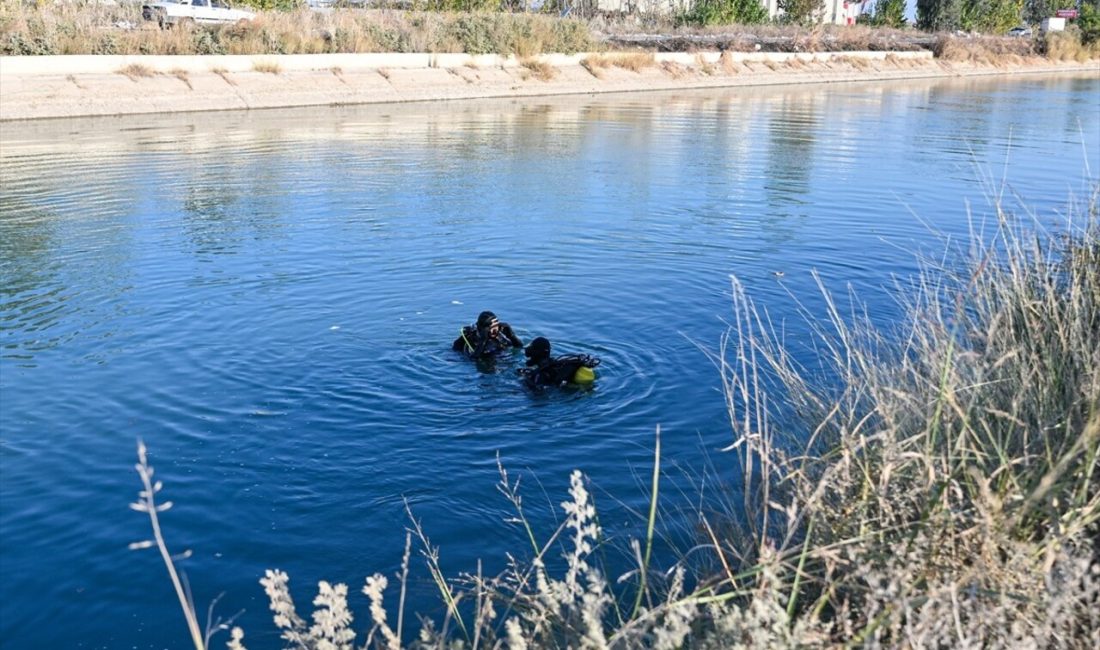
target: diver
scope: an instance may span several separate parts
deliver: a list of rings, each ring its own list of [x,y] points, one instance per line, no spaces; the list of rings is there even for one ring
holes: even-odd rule
[[[537,337],[525,349],[527,367],[519,370],[525,384],[530,388],[559,387],[569,384],[589,385],[595,380],[594,368],[601,363],[598,358],[583,354],[574,354],[555,357],[551,356],[551,344],[545,337]]]
[[[473,359],[485,359],[493,357],[511,348],[523,348],[523,343],[515,334],[509,324],[500,322],[494,313],[490,311],[484,311],[479,314],[476,324],[463,327],[458,338],[454,341],[452,346],[453,350],[460,352]]]

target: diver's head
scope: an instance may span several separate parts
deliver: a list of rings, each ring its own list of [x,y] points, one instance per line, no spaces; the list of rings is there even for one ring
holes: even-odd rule
[[[484,311],[479,314],[476,325],[479,331],[485,331],[493,329],[495,326],[499,326],[499,322],[496,315],[490,311]]]
[[[527,358],[527,365],[536,365],[549,358],[551,350],[551,344],[545,337],[537,337],[529,344],[525,350],[525,355]]]

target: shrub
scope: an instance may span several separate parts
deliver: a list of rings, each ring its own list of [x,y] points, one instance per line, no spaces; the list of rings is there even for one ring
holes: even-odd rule
[[[488,16],[476,15],[463,15],[451,24],[448,35],[456,41],[461,47],[461,51],[470,54],[486,54],[494,52],[494,41],[491,20]]]
[[[1085,3],[1081,3],[1081,13],[1076,23],[1081,33],[1081,40],[1084,45],[1090,46],[1096,43],[1100,42],[1100,8],[1093,4]]]
[[[691,9],[679,16],[677,20],[680,24],[698,25],[703,26],[729,24],[762,24],[767,22],[769,17],[767,10],[759,0],[699,0],[692,5]]]

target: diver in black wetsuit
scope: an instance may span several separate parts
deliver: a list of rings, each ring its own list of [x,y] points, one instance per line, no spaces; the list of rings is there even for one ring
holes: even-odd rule
[[[545,338],[537,337],[525,350],[527,368],[518,370],[529,388],[559,387],[569,383],[580,384],[589,384],[596,378],[591,369],[599,365],[600,360],[589,355],[577,354],[567,355],[555,358],[550,356],[551,348],[550,342]]]
[[[519,348],[524,346],[522,342],[507,323],[500,322],[492,311],[483,311],[478,317],[476,324],[463,327],[458,338],[454,341],[452,346],[453,350],[460,352],[473,359],[484,359],[493,357],[511,348]]]

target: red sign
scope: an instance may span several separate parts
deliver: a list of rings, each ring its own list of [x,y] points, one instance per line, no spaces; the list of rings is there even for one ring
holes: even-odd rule
[[[1055,11],[1055,16],[1057,17],[1074,19],[1078,17],[1078,11],[1075,9],[1060,9]]]

